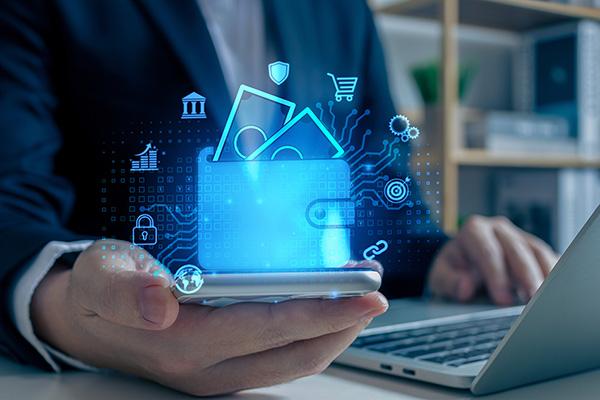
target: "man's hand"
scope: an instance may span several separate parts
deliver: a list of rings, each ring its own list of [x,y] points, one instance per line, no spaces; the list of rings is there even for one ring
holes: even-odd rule
[[[559,258],[547,244],[538,238],[514,226],[510,221],[503,217],[488,218],[475,215],[467,221],[456,237],[444,246],[434,261],[429,277],[429,285],[433,294],[461,301],[467,301],[475,297],[480,288],[485,287],[493,301],[500,305],[513,304],[514,294],[517,294],[521,301],[528,301],[534,294]]]
[[[78,257],[73,269],[55,268],[43,281],[36,291],[32,304],[32,316],[37,335],[51,345],[93,366],[124,371],[194,395],[212,395],[280,383],[322,371],[346,348],[372,319],[386,310],[387,302],[381,294],[375,293],[359,298],[332,300],[302,300],[271,304],[246,303],[217,308],[194,305],[179,305],[169,288],[171,277],[147,252],[126,242],[103,240],[96,243]]]

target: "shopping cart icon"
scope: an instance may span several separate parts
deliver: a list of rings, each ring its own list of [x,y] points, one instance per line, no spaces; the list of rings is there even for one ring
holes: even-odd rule
[[[336,102],[341,102],[344,96],[348,102],[352,101],[358,78],[359,77],[336,77],[330,73],[326,74],[332,78],[336,91],[335,96]]]

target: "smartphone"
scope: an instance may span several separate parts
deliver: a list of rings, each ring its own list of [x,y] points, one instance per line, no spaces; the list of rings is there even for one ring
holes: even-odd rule
[[[199,290],[192,294],[182,293],[175,284],[172,289],[176,297],[180,303],[194,303],[218,307],[239,302],[279,302],[294,299],[306,299],[315,298],[326,299],[359,296],[378,290],[381,284],[381,275],[376,271],[365,268],[324,268],[326,269],[262,271],[257,272],[231,271],[208,272],[202,274],[203,283]]]

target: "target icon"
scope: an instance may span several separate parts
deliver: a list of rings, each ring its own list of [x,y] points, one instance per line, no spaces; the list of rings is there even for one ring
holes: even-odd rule
[[[408,182],[411,180],[407,178],[405,179],[393,179],[387,182],[384,189],[384,194],[387,200],[393,203],[401,203],[407,200],[410,193]]]

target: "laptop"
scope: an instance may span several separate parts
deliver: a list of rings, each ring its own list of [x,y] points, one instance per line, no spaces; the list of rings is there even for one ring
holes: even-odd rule
[[[600,313],[598,308],[600,293],[600,206],[594,212],[526,307],[501,308],[409,322],[389,321],[382,325],[375,324],[363,331],[352,345],[335,361],[341,364],[446,386],[467,389],[478,396],[600,367]]]

